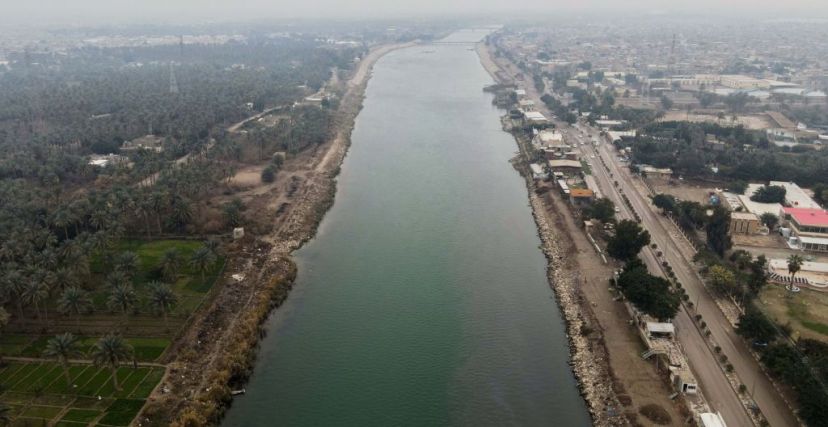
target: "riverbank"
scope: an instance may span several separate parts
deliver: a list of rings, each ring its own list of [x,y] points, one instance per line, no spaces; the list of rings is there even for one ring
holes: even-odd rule
[[[668,398],[671,390],[655,367],[640,358],[641,342],[628,324],[629,317],[607,288],[607,280],[612,274],[612,266],[604,263],[592,247],[571,213],[567,202],[551,192],[538,193],[525,160],[529,142],[515,136],[522,155],[513,163],[525,178],[533,213],[548,261],[549,284],[556,291],[557,299],[566,322],[570,342],[571,364],[596,425],[624,425],[635,424],[652,425],[647,418],[647,408],[659,407],[676,422],[686,417],[680,406]],[[515,77],[500,65],[482,42],[477,48],[481,63],[498,84],[512,84]]]
[[[193,317],[187,332],[167,351],[169,367],[167,375],[150,397],[138,420],[143,426],[196,426],[217,424],[232,401],[232,390],[242,388],[251,373],[259,341],[266,334],[262,326],[273,309],[279,307],[287,297],[297,273],[291,254],[314,236],[317,226],[333,202],[336,191],[336,177],[347,152],[356,117],[360,111],[373,66],[383,55],[414,44],[407,43],[375,47],[364,57],[348,82],[335,117],[335,126],[330,141],[302,159],[309,167],[306,180],[297,188],[289,210],[273,221],[278,223],[265,235],[253,237],[249,235],[226,248],[228,263],[225,276],[219,279],[209,302]]]

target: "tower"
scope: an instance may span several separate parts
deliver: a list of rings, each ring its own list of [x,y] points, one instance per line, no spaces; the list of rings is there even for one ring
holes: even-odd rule
[[[170,61],[169,65],[170,73],[170,87],[169,92],[172,94],[178,94],[179,90],[177,82],[175,73],[174,62]]]

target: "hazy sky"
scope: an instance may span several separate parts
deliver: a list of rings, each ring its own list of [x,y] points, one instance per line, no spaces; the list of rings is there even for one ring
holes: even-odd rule
[[[700,14],[719,13],[828,17],[828,0],[566,0],[284,0],[0,0],[0,24],[94,24],[160,21],[171,23],[185,23],[190,22],[311,17],[328,18],[396,18],[416,16],[477,14],[506,12],[514,15],[520,12],[553,12],[563,10],[574,12],[664,11]]]

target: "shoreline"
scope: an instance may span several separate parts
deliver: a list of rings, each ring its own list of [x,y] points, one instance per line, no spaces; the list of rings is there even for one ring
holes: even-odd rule
[[[268,234],[255,238],[248,236],[228,246],[228,266],[224,275],[218,279],[222,284],[202,310],[193,314],[192,324],[171,347],[167,373],[150,397],[135,422],[145,425],[198,426],[220,424],[225,412],[232,404],[232,391],[241,389],[253,373],[260,340],[266,335],[264,324],[270,316],[287,298],[298,272],[291,255],[315,236],[318,226],[334,202],[338,175],[351,143],[351,135],[363,103],[373,67],[385,55],[396,50],[417,45],[410,43],[377,45],[368,51],[346,84],[345,92],[335,118],[337,123],[326,146],[314,153],[311,166],[313,175],[282,225]],[[244,272],[247,278],[238,281],[228,278],[232,272]]]
[[[555,299],[565,323],[570,357],[569,363],[581,394],[595,426],[629,425],[626,419],[607,417],[607,407],[623,408],[613,388],[605,386],[613,378],[607,358],[607,351],[605,347],[594,348],[592,340],[586,337],[584,331],[601,334],[595,318],[583,313],[591,313],[591,308],[573,282],[566,274],[567,270],[563,263],[563,249],[560,244],[561,231],[550,225],[543,200],[535,193],[531,175],[526,169],[524,158],[526,154],[524,146],[517,136],[513,135],[520,152],[512,161],[514,167],[525,181],[529,202],[537,229],[538,236],[542,243],[541,248],[547,260],[547,273],[548,283],[555,293]],[[505,75],[500,67],[492,60],[484,42],[479,42],[476,48],[481,64],[497,84],[513,84],[503,80]],[[594,341],[603,342],[603,335]],[[504,127],[504,132],[511,133]]]

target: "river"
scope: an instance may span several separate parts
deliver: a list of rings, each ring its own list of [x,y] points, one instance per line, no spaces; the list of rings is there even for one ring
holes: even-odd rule
[[[336,202],[321,224],[316,238],[295,254],[300,273],[289,300],[270,317],[247,394],[236,398],[223,423],[227,426],[375,426],[524,425],[588,426],[591,421],[568,364],[568,346],[564,326],[546,277],[546,266],[523,181],[508,161],[518,149],[512,137],[500,130],[499,112],[481,88],[493,82],[470,45],[428,45],[391,52],[377,63],[366,93],[364,108],[356,120],[351,149],[340,172]],[[446,41],[477,41],[486,32],[460,30]]]

